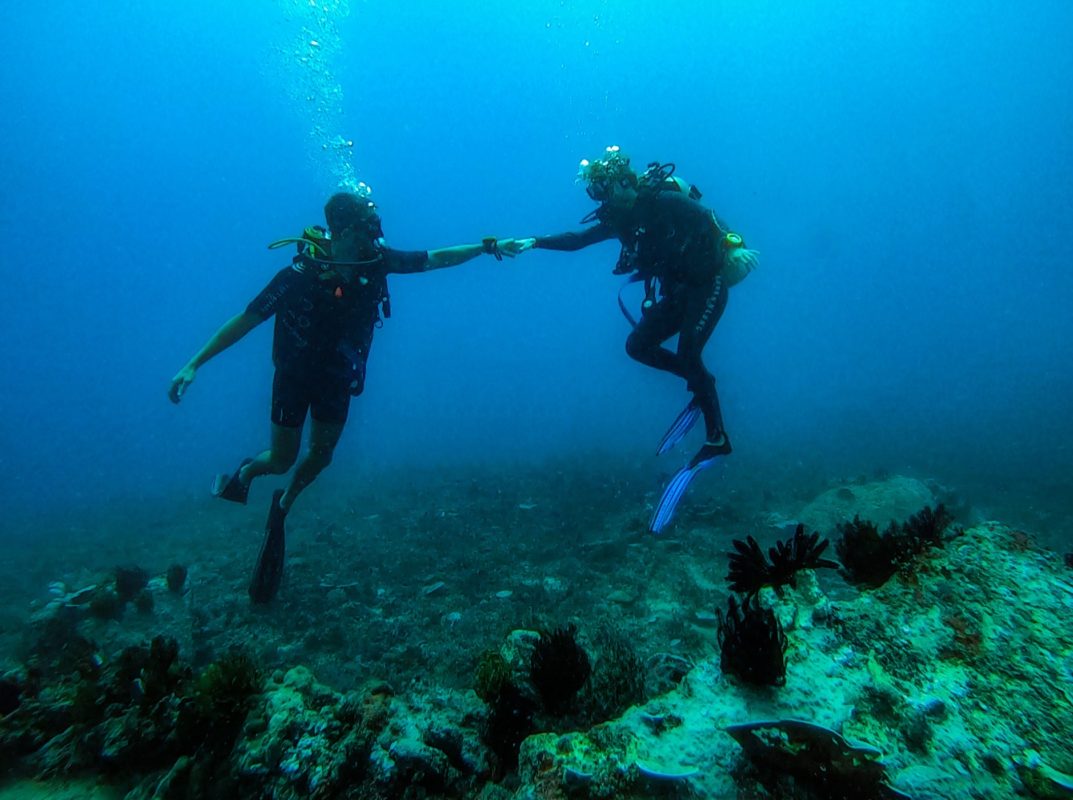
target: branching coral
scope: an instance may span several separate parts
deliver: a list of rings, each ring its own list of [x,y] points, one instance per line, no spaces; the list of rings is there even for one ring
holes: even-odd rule
[[[543,632],[533,651],[530,664],[530,680],[540,696],[545,708],[549,713],[556,714],[564,712],[592,673],[588,656],[576,640],[577,629],[573,624],[550,633]]]
[[[848,582],[874,588],[882,585],[897,571],[899,564],[899,545],[896,526],[892,525],[882,536],[875,524],[866,520],[862,521],[858,514],[850,523],[843,523],[838,526],[841,536],[836,545],[836,552],[842,565],[842,575]]]
[[[122,652],[117,661],[109,690],[119,700],[130,696],[145,708],[151,708],[169,694],[180,695],[182,688],[191,676],[191,670],[180,662],[178,643],[169,637],[157,636],[151,642],[148,648],[141,646],[129,647]]]
[[[131,601],[143,589],[148,585],[149,574],[142,568],[135,566],[118,566],[115,571],[114,582],[115,590],[121,602],[125,603]]]
[[[803,569],[836,568],[839,564],[821,557],[830,542],[825,539],[821,540],[818,531],[807,535],[803,524],[798,524],[793,537],[769,549],[770,564],[754,537],[748,536],[745,542],[734,540],[733,545],[737,552],[729,553],[729,571],[727,577],[733,591],[744,594],[746,598],[754,596],[763,586],[771,586],[778,591],[786,584],[794,586],[796,573]]]
[[[596,660],[592,675],[583,693],[581,702],[585,716],[594,724],[606,721],[619,715],[632,705],[643,703],[645,697],[646,665],[639,657],[625,635],[613,628],[608,627],[600,630],[596,638]]]
[[[19,686],[14,681],[7,679],[0,679],[0,718],[15,711],[19,707],[21,691]]]
[[[779,686],[784,684],[786,670],[785,657],[788,641],[778,620],[773,611],[751,604],[752,598],[747,595],[740,606],[734,596],[730,596],[726,615],[719,614],[718,637],[721,654],[720,664],[724,673],[732,674],[747,683],[758,686]]]
[[[930,547],[942,547],[944,535],[953,521],[953,517],[947,512],[943,504],[939,504],[933,512],[930,507],[926,506],[902,525],[901,530],[906,540],[911,543],[914,550],[919,552]]]
[[[492,704],[510,682],[511,674],[510,666],[499,652],[494,650],[488,650],[481,655],[475,674],[475,691],[478,697],[486,703]]]
[[[489,716],[482,732],[483,741],[496,756],[499,762],[499,769],[502,773],[517,768],[520,743],[534,731],[533,719],[536,709],[535,703],[523,695],[519,689],[511,683],[506,683],[490,704]]]
[[[173,564],[166,570],[166,580],[169,591],[178,594],[182,593],[187,578],[188,572],[187,567],[181,564]]]
[[[238,650],[234,650],[206,668],[198,680],[194,695],[195,702],[203,719],[215,728],[222,728],[229,734],[234,733],[244,720],[253,696],[260,692],[262,685],[262,674],[249,656]]]
[[[497,758],[499,773],[512,770],[517,767],[520,744],[534,730],[533,719],[537,705],[512,683],[510,666],[500,653],[491,649],[481,655],[475,674],[475,692],[488,706],[488,715],[481,731],[481,738]]]
[[[875,524],[855,516],[853,521],[838,525],[841,536],[836,545],[836,551],[842,564],[842,575],[850,582],[872,588],[880,586],[898,571],[912,563],[915,557],[929,548],[942,546],[944,535],[952,522],[952,518],[941,504],[933,511],[927,506],[900,526],[892,522],[884,533],[880,534]]]

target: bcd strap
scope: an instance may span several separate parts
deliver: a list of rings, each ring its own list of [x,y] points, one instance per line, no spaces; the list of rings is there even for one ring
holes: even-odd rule
[[[637,327],[638,323],[629,310],[626,305],[623,296],[624,291],[632,284],[643,281],[645,282],[645,300],[642,306],[642,312],[648,309],[651,305],[653,301],[654,291],[654,280],[650,277],[645,277],[640,272],[635,272],[627,277],[620,287],[618,294],[618,303],[622,314],[634,329]]]

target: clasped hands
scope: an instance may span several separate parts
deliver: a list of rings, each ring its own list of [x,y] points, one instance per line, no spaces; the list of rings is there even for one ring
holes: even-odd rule
[[[485,251],[495,256],[499,261],[504,257],[513,258],[535,246],[535,238],[527,238],[517,239],[513,238],[503,239],[496,239],[493,237],[489,237],[484,242]]]

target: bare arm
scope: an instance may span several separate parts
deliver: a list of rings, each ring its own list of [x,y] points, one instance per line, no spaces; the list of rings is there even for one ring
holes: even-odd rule
[[[194,381],[197,369],[214,357],[239,341],[248,333],[265,320],[261,317],[248,311],[245,311],[234,316],[222,325],[203,346],[173,378],[169,391],[169,397],[173,403],[178,403],[189,386]]]
[[[469,261],[485,252],[484,244],[478,243],[430,250],[428,254],[428,265],[426,269],[431,270],[455,266]]]
[[[493,255],[500,259],[504,256],[513,258],[517,253],[513,240],[497,240],[490,238],[484,242],[437,249],[427,251],[427,258],[422,261],[415,261],[411,258],[404,258],[390,268],[390,273],[401,274],[411,274],[456,266],[469,261],[483,254]]]

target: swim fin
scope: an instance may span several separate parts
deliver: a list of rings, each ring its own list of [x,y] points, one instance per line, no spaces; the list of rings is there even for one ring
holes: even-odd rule
[[[701,415],[701,410],[695,399],[691,400],[678,416],[660,441],[657,450],[657,455],[662,455],[674,447],[693,427]]]
[[[687,466],[682,468],[673,476],[664,491],[654,511],[649,524],[649,532],[659,534],[671,521],[679,503],[695,476],[705,469],[714,464],[719,456],[715,455],[704,458],[700,458],[704,453],[704,447]]]
[[[248,457],[242,461],[238,469],[231,475],[224,473],[217,474],[213,481],[211,488],[212,495],[216,497],[245,505],[247,502],[250,485],[242,483],[240,479],[241,469],[253,461]]]
[[[284,569],[285,549],[285,526],[286,512],[279,506],[284,490],[278,490],[273,493],[272,502],[267,520],[265,535],[249,588],[249,595],[253,603],[262,604],[267,603],[275,597],[280,586]]]

